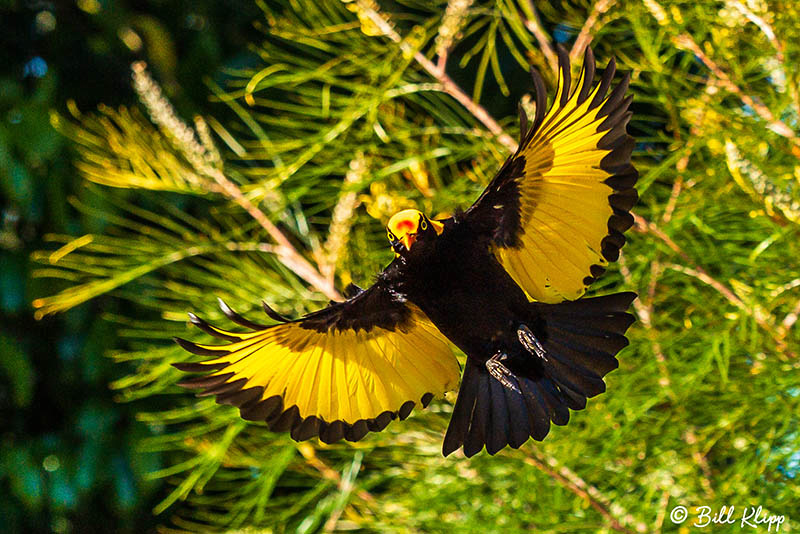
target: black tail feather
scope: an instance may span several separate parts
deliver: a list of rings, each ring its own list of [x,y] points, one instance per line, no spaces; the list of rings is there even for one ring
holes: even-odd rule
[[[482,359],[470,357],[467,363],[458,397],[443,444],[443,455],[448,455],[463,445],[464,455],[471,457],[486,447],[487,452],[493,455],[506,446],[518,448],[530,437],[540,441],[548,434],[551,423],[564,426],[569,421],[569,410],[585,409],[587,399],[605,391],[604,376],[619,365],[615,355],[628,344],[624,334],[635,318],[625,312],[637,295],[629,292],[555,304],[531,303],[529,323],[536,324],[536,334],[545,350],[545,360],[521,350],[521,345],[509,353],[510,382],[516,390],[503,385],[489,374]]]

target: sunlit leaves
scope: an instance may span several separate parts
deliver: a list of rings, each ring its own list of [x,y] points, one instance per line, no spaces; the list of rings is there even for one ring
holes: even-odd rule
[[[160,276],[149,276],[160,270],[190,258],[214,257],[223,253],[242,252],[271,252],[271,245],[262,242],[242,240],[244,229],[221,229],[208,222],[201,222],[186,216],[182,217],[173,209],[167,207],[168,215],[163,215],[139,208],[118,198],[116,204],[127,211],[126,216],[99,213],[88,206],[76,203],[76,207],[91,215],[100,216],[113,225],[109,234],[86,235],[76,238],[58,235],[49,236],[50,241],[64,244],[54,251],[37,253],[33,257],[46,266],[34,272],[34,276],[44,276],[69,280],[71,285],[56,295],[36,299],[33,303],[38,317],[65,310],[138,281],[156,287],[169,282]],[[134,300],[158,307],[158,292],[151,293],[140,288]]]
[[[102,107],[97,115],[89,114],[82,116],[79,124],[74,123],[71,119],[54,114],[51,118],[53,125],[72,140],[79,153],[78,169],[85,178],[98,184],[122,188],[138,188],[150,190],[200,194],[208,194],[207,178],[201,177],[198,173],[175,148],[170,140],[136,109],[122,108],[118,110]]]

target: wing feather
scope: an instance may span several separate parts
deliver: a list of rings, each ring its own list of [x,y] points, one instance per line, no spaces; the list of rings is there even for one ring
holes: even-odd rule
[[[398,301],[377,284],[342,303],[334,303],[327,308],[298,320],[265,327],[250,321],[223,304],[223,313],[237,324],[251,328],[251,332],[230,332],[211,325],[193,315],[190,320],[202,330],[229,343],[225,345],[209,345],[177,340],[186,350],[212,358],[200,363],[176,364],[179,369],[209,374],[182,381],[180,385],[201,390],[200,395],[217,395],[217,401],[238,406],[245,419],[266,421],[274,431],[289,431],[294,440],[308,439],[317,435],[327,443],[344,438],[355,442],[369,431],[382,430],[392,419],[406,417],[417,402],[427,405],[431,398],[455,387],[460,374],[458,364],[446,340],[420,309],[408,303]],[[283,318],[268,307],[264,308],[272,319]]]
[[[544,85],[538,73],[533,72],[537,96],[537,108],[534,123],[525,133],[517,153],[510,157],[478,200],[463,216],[477,235],[488,235],[490,245],[498,259],[519,285],[536,301],[557,302],[579,298],[611,261],[615,261],[625,240],[623,234],[634,222],[629,212],[637,198],[634,187],[638,174],[629,162],[634,140],[626,133],[631,97],[625,95],[628,85],[627,76],[608,94],[617,67],[612,59],[599,82],[594,88],[595,60],[589,49],[575,87],[571,90],[569,58],[564,49],[559,49],[560,72],[553,105],[544,113]]]

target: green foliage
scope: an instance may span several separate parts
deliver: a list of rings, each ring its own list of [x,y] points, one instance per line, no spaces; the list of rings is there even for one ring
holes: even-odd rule
[[[228,70],[225,86],[209,85],[222,114],[234,113],[236,120],[200,119],[190,129],[151,85],[136,83],[152,123],[138,111],[122,110],[55,120],[77,144],[84,178],[103,185],[92,190],[115,210],[76,205],[84,214],[104,220],[104,232],[72,239],[54,236],[61,247],[36,256],[43,265],[39,275],[64,279],[64,290],[33,302],[41,314],[61,311],[106,293],[118,297],[127,311],[114,319],[125,345],[110,351],[114,359],[131,363],[135,371],[114,383],[122,399],[135,400],[169,394],[171,410],[139,413],[154,435],[141,443],[144,451],[168,453],[175,463],[151,474],[173,488],[155,511],[165,512],[163,531],[230,530],[309,532],[354,529],[386,532],[517,531],[690,531],[669,521],[674,506],[763,506],[769,513],[788,516],[783,529],[797,528],[800,389],[797,327],[800,247],[798,243],[800,164],[800,84],[792,66],[800,53],[800,34],[793,17],[767,2],[694,3],[663,1],[546,4],[538,14],[527,0],[475,2],[461,11],[446,73],[435,70],[437,35],[447,5],[407,0],[382,9],[376,2],[287,1],[262,4],[264,40],[254,45],[258,66]],[[254,319],[261,298],[288,316],[315,309],[326,302],[325,288],[307,284],[315,279],[363,284],[391,258],[382,230],[388,216],[409,204],[436,215],[470,204],[508,154],[508,144],[492,128],[516,134],[511,96],[529,90],[522,66],[533,61],[549,76],[550,35],[566,44],[590,38],[601,65],[613,56],[633,75],[634,113],[630,128],[640,142],[634,159],[641,174],[639,216],[619,267],[604,277],[595,291],[634,289],[640,293],[630,345],[608,382],[609,390],[542,442],[475,458],[440,457],[439,449],[451,406],[446,400],[356,444],[296,443],[257,424],[243,422],[234,409],[195,399],[173,385],[179,375],[169,364],[188,357],[169,337],[202,335],[187,329],[186,310],[222,325],[217,296]],[[311,262],[311,275],[285,253],[294,247]],[[480,118],[480,103],[503,114],[498,123]],[[459,95],[453,78],[472,93]]]

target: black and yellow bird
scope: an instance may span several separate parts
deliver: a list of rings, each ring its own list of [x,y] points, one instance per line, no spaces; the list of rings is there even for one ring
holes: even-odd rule
[[[491,455],[508,445],[517,449],[531,437],[542,441],[552,424],[566,425],[570,410],[584,409],[588,398],[605,391],[604,376],[619,365],[615,355],[628,343],[624,334],[634,318],[625,312],[637,295],[628,292],[593,298],[580,298],[610,262],[617,259],[633,220],[630,210],[638,198],[634,187],[638,174],[629,161],[634,143],[625,130],[630,117],[627,76],[609,93],[615,70],[613,59],[594,88],[595,60],[588,49],[579,80],[571,91],[569,58],[561,49],[559,81],[554,101],[547,112],[544,82],[535,70],[536,112],[530,129],[522,111],[520,145],[471,208],[443,220],[434,220],[416,210],[403,210],[388,221],[388,237],[396,257],[367,290],[353,289],[347,299],[295,320],[287,320],[265,305],[266,314],[279,324],[268,326],[253,323],[221,304],[226,317],[251,331],[236,332],[219,329],[190,314],[191,321],[202,330],[227,342],[219,346],[176,340],[188,351],[211,358],[203,362],[174,364],[183,371],[207,373],[181,382],[183,386],[202,389],[201,395],[215,395],[218,402],[239,406],[243,419],[267,422],[272,431],[289,431],[296,441],[318,436],[325,443],[360,440],[370,431],[382,431],[393,419],[407,417],[417,401],[426,407],[432,398],[457,387],[460,369],[450,347],[451,342],[467,355],[463,377],[442,449],[446,456],[461,446],[468,457],[485,447]]]

